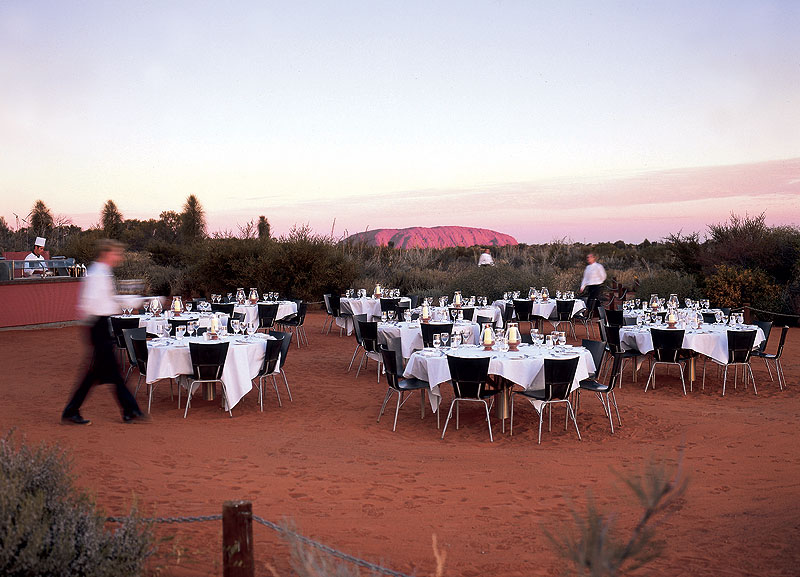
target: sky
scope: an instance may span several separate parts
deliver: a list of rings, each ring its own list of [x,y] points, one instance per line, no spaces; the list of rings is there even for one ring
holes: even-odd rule
[[[566,238],[587,242],[655,240],[675,231],[700,231],[734,213],[765,214],[769,224],[800,224],[800,1],[652,1],[315,1],[269,2],[3,0],[0,4],[0,214],[13,229],[39,198],[57,215],[85,228],[97,222],[105,200],[113,199],[126,218],[155,218],[164,210],[180,211],[188,194],[196,194],[206,211],[210,231],[233,231],[264,214],[277,235],[303,224],[335,237],[368,229],[447,225],[489,227],[530,243]]]

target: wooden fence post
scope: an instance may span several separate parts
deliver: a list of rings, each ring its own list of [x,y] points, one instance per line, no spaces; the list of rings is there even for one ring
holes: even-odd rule
[[[747,302],[743,304],[744,323],[747,324],[751,324],[751,316],[750,303]]]
[[[252,505],[250,501],[226,501],[223,505],[223,577],[254,577],[253,543],[252,536]]]

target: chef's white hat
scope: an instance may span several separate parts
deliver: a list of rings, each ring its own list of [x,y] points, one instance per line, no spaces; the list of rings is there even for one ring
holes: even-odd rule
[[[46,243],[46,239],[42,237],[36,237],[35,242],[35,246],[39,246],[44,247]]]

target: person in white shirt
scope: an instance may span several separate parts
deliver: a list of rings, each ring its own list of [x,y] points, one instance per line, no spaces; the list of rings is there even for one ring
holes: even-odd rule
[[[103,239],[98,242],[98,259],[89,267],[79,294],[78,310],[82,319],[88,324],[88,332],[91,348],[91,355],[85,375],[80,382],[62,413],[62,422],[85,425],[91,422],[80,415],[81,406],[92,386],[98,383],[109,383],[114,385],[116,396],[122,410],[123,420],[129,422],[145,418],[135,399],[126,386],[113,350],[114,339],[111,332],[109,316],[119,313],[120,307],[114,287],[113,268],[119,265],[123,258],[123,245],[116,241]]]
[[[493,266],[494,262],[493,258],[490,252],[490,249],[486,248],[482,254],[481,254],[479,259],[478,266]]]
[[[592,253],[587,254],[587,265],[584,272],[581,283],[581,292],[587,291],[587,307],[590,319],[599,301],[603,284],[607,277],[606,272],[602,264],[596,262],[596,256]]]
[[[43,253],[46,240],[42,237],[36,237],[33,250],[26,257],[23,272],[24,276],[29,277],[36,275],[46,276],[47,272],[47,267],[45,266]]]

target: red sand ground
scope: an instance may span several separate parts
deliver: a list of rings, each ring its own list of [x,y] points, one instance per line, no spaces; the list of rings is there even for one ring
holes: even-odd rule
[[[391,431],[391,415],[374,422],[386,387],[375,383],[375,372],[344,373],[354,347],[354,338],[318,334],[325,316],[316,312],[306,319],[311,347],[291,350],[286,366],[295,401],[280,408],[270,395],[261,414],[253,392],[235,408],[232,420],[212,402],[197,402],[185,421],[165,386],[157,390],[150,424],[123,425],[109,386],[98,387],[84,404],[83,414],[94,421],[90,427],[61,426],[58,416],[76,381],[83,344],[79,327],[0,332],[0,348],[6,361],[0,375],[4,401],[0,407],[1,430],[17,427],[30,441],[56,443],[73,455],[78,484],[89,489],[108,514],[123,514],[135,499],[146,516],[214,515],[227,499],[251,499],[255,513],[270,520],[292,519],[302,533],[340,549],[406,573],[432,574],[436,568],[430,539],[435,534],[446,555],[445,575],[557,575],[561,564],[543,533],[571,525],[571,507],[582,508],[589,490],[602,506],[619,512],[619,525],[629,527],[638,513],[614,472],[637,473],[651,454],[675,459],[682,444],[690,489],[658,529],[667,546],[666,555],[651,565],[657,575],[798,575],[800,564],[800,456],[797,437],[800,408],[800,329],[790,331],[784,364],[790,387],[782,392],[768,378],[762,362],[753,361],[760,394],[738,387],[721,398],[719,382],[683,397],[676,376],[660,378],[657,390],[645,392],[627,376],[618,397],[624,425],[612,437],[597,400],[585,395],[579,418],[583,441],[557,425],[536,445],[536,419],[532,409],[518,415],[514,438],[500,432],[500,422],[494,421],[495,443],[490,443],[478,409],[463,409],[461,430],[450,428],[442,441],[430,411],[421,422],[416,398],[402,409],[396,434]],[[221,523],[202,524],[158,526],[158,536],[174,536],[147,565],[153,575],[221,575]],[[254,531],[258,575],[269,574],[267,564],[288,575],[287,550],[273,532],[256,524]]]

